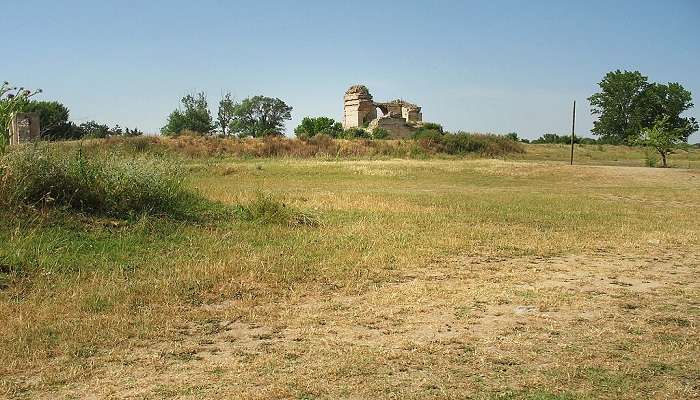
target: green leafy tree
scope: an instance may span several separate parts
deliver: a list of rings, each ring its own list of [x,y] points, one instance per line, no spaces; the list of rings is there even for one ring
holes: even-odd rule
[[[337,137],[341,136],[343,131],[341,123],[335,121],[334,119],[326,117],[304,117],[300,124],[296,127],[294,131],[297,137],[302,138],[310,138],[315,136],[318,134],[325,134],[331,137],[337,138]]]
[[[90,121],[82,123],[79,127],[85,137],[94,138],[107,138],[110,134],[110,130],[108,126],[104,124],[101,124],[95,121]]]
[[[69,139],[74,138],[75,134],[74,126],[70,126],[69,121],[69,111],[66,106],[56,101],[30,101],[23,109],[23,111],[30,112],[35,112],[39,114],[41,131],[42,138],[46,138],[51,140],[60,139]]]
[[[232,99],[230,93],[226,93],[220,101],[218,110],[217,115],[217,121],[220,128],[223,136],[227,136],[229,129],[228,129],[231,122],[234,117],[234,113],[236,104]]]
[[[648,78],[637,71],[624,71],[616,70],[607,74],[599,84],[600,92],[593,94],[589,99],[592,114],[598,116],[598,120],[594,122],[593,133],[605,138],[614,143],[629,143],[634,140],[644,126],[645,112],[648,107],[648,101],[645,97],[647,88],[649,87]]]
[[[667,157],[687,141],[686,132],[688,127],[675,127],[672,122],[672,118],[668,116],[664,116],[653,123],[651,127],[642,129],[641,135],[637,140],[638,144],[650,147],[657,151],[661,157],[663,167],[667,167]]]
[[[234,110],[233,117],[229,125],[230,133],[235,134],[241,137],[259,137],[271,135],[282,135],[285,120],[290,120],[292,108],[278,98],[273,98],[262,96],[255,96],[246,99],[235,105]]]
[[[677,83],[670,83],[666,85],[654,83],[649,83],[648,78],[637,71],[623,71],[617,70],[608,73],[599,84],[600,92],[593,94],[589,99],[592,114],[598,116],[591,131],[606,142],[618,144],[632,144],[636,143],[642,129],[651,127],[658,119],[668,115],[668,124],[673,127],[685,129],[684,134],[686,138],[698,129],[698,125],[694,118],[685,118],[680,116],[683,112],[693,107],[691,93]]]
[[[510,139],[517,142],[518,141],[520,141],[520,138],[519,138],[517,133],[515,132],[509,132],[511,133],[507,133],[505,136]]]
[[[197,132],[203,134],[207,134],[215,129],[212,117],[208,107],[206,95],[203,91],[196,94],[188,94],[181,99],[183,109],[178,109],[172,112],[168,117],[166,125],[161,129],[161,133],[165,135],[176,135],[186,130]]]
[[[666,118],[666,123],[669,129],[676,129],[682,132],[685,142],[690,135],[698,130],[698,123],[695,118],[689,117],[682,117],[681,114],[694,106],[691,93],[678,83],[670,83],[666,84],[652,84],[647,90],[648,95],[647,99],[649,110],[645,120],[645,127],[652,127],[659,119]]]

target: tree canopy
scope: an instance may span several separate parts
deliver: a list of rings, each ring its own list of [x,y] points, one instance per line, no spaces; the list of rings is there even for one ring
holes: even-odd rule
[[[259,137],[271,135],[282,135],[284,127],[284,121],[291,119],[291,115],[292,107],[287,105],[285,102],[277,98],[272,98],[258,95],[244,100],[234,106],[233,111],[233,116],[229,124],[229,130],[231,134],[236,134],[240,137]]]
[[[608,73],[599,84],[600,92],[593,94],[589,99],[592,114],[597,116],[592,132],[608,142],[618,144],[635,144],[642,130],[650,127],[658,120],[666,115],[669,126],[675,129],[682,129],[685,140],[694,132],[698,130],[698,125],[694,118],[681,117],[681,114],[693,106],[691,93],[685,89],[678,83],[659,84],[649,82],[647,77],[636,71],[623,71],[617,70]]]
[[[342,125],[331,118],[325,117],[304,117],[300,124],[296,127],[294,131],[297,137],[302,138],[310,138],[319,134],[325,134],[332,137],[340,137],[343,133]]]
[[[28,112],[35,112],[39,114],[41,133],[41,138],[54,139],[68,139],[75,138],[75,131],[69,122],[69,117],[70,113],[68,108],[60,102],[54,101],[30,101],[23,107],[23,111]]]
[[[232,99],[230,93],[226,93],[220,101],[218,110],[217,115],[217,123],[220,129],[223,136],[227,136],[228,132],[229,132],[228,128],[234,116],[235,107],[235,103]]]
[[[211,114],[209,110],[206,95],[203,91],[196,94],[188,94],[181,99],[181,103],[184,109],[175,109],[168,117],[166,125],[161,129],[161,133],[165,135],[176,135],[186,130],[206,134],[210,133],[215,128]]]

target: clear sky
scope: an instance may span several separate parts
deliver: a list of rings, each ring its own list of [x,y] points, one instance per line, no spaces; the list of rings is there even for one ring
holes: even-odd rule
[[[407,1],[154,1],[21,1],[5,1],[0,31],[0,80],[43,89],[42,99],[61,101],[69,107],[74,121],[94,120],[157,132],[184,93],[206,90],[213,113],[222,91],[230,91],[239,99],[258,94],[281,98],[293,107],[293,120],[286,125],[288,135],[303,116],[328,116],[342,120],[342,94],[351,84],[365,83],[377,101],[404,98],[422,106],[424,120],[442,123],[447,129],[499,133],[518,132],[521,137],[533,138],[545,133],[568,133],[572,100],[579,102],[577,132],[588,135],[592,123],[587,100],[605,73],[615,69],[638,70],[655,82],[678,82],[693,93],[698,106],[687,114],[700,118],[700,1]],[[700,141],[697,133],[690,142]]]

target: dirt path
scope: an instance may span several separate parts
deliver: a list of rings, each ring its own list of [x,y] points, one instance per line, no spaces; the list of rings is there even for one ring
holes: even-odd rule
[[[526,397],[530,393],[580,393],[602,398],[691,398],[700,396],[697,329],[700,289],[698,278],[699,254],[661,251],[655,254],[633,256],[605,253],[550,258],[528,257],[511,258],[467,257],[437,261],[432,265],[403,275],[399,281],[380,285],[357,296],[334,293],[293,296],[288,300],[262,305],[247,318],[231,320],[224,317],[236,300],[202,307],[211,317],[206,322],[185,324],[175,331],[175,341],[134,344],[128,353],[117,352],[100,357],[93,374],[81,383],[45,387],[46,393],[26,392],[31,397],[56,398],[223,398],[489,398],[501,392]]]

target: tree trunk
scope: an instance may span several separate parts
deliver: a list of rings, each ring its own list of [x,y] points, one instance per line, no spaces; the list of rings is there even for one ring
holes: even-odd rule
[[[667,166],[666,153],[661,152],[663,153],[661,153],[662,161],[662,165],[665,169]]]

